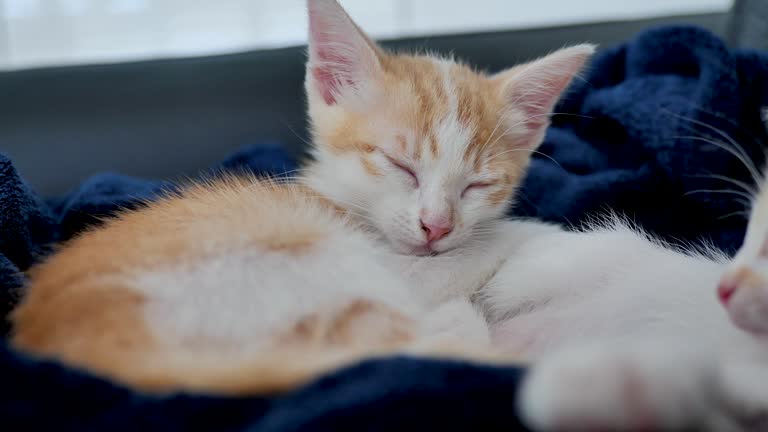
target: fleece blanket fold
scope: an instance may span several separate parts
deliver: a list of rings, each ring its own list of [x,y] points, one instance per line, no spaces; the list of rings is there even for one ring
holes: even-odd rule
[[[738,247],[745,231],[747,204],[732,181],[753,183],[752,167],[762,167],[768,136],[761,120],[761,107],[768,104],[768,53],[731,50],[716,36],[697,28],[676,26],[650,29],[623,45],[604,49],[559,104],[540,153],[536,154],[512,214],[577,227],[610,209],[646,230],[674,244],[706,241],[730,254]],[[287,394],[240,398],[185,394],[156,397],[140,394],[49,360],[32,358],[16,351],[4,340],[0,346],[0,430],[110,431],[129,430],[156,431],[193,430],[198,431],[403,430],[430,428],[445,430],[520,429],[513,401],[523,370],[449,361],[398,357],[368,360],[331,374]],[[64,197],[42,199],[23,181],[8,158],[0,155],[0,306],[7,315],[24,286],[24,271],[47,254],[51,244],[67,239],[115,211],[152,197],[173,185],[114,174],[98,174]],[[276,143],[246,147],[213,170],[249,170],[259,175],[293,171],[295,164]]]

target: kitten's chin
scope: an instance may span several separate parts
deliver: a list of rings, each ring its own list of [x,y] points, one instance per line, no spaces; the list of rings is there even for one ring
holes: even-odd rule
[[[416,244],[396,239],[384,235],[379,239],[382,241],[395,253],[400,255],[424,257],[433,256],[437,256],[456,249],[456,247],[452,245],[448,245],[434,244],[430,245],[424,243],[420,244]]]
[[[415,245],[397,241],[390,239],[386,239],[385,241],[393,252],[399,255],[413,256],[417,256],[421,257],[434,255],[436,251],[434,251],[425,245]]]
[[[425,246],[416,246],[418,247],[413,247],[410,252],[409,255],[420,256],[431,256],[436,254],[436,252]]]
[[[423,257],[437,256],[450,251],[454,248],[434,249],[425,245],[418,246],[408,245],[403,245],[395,250],[398,254],[405,255]]]

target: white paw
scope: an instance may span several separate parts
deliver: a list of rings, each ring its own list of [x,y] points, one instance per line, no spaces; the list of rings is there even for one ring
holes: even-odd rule
[[[698,412],[701,405],[696,396],[694,370],[689,370],[687,378],[680,364],[668,364],[664,356],[659,356],[653,351],[613,351],[602,349],[580,349],[565,351],[547,358],[535,366],[526,379],[518,402],[521,415],[529,427],[538,431],[630,431],[669,430],[691,425],[693,415]]]
[[[720,298],[727,310],[733,323],[744,330],[757,334],[768,334],[768,278],[763,277],[764,269],[751,266],[742,266],[728,273],[723,277],[718,288],[718,293]]]
[[[768,388],[765,384],[768,380],[768,365],[763,357],[744,361],[735,361],[729,362],[721,367],[719,380],[722,384],[722,399],[724,403],[723,409],[734,419],[734,423],[740,425],[740,430],[751,431],[768,431]]]

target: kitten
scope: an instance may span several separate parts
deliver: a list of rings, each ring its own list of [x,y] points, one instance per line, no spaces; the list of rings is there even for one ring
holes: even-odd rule
[[[401,352],[493,359],[486,321],[467,300],[505,260],[512,242],[495,241],[500,220],[522,178],[531,153],[541,142],[552,106],[595,49],[588,44],[566,48],[538,60],[490,76],[448,59],[432,56],[397,55],[384,51],[366,36],[334,0],[309,0],[309,54],[306,84],[315,155],[294,184],[248,178],[230,178],[194,185],[134,211],[127,211],[68,242],[57,253],[31,271],[23,298],[12,314],[12,343],[23,351],[60,360],[145,391],[187,390],[235,394],[285,390],[325,371],[367,356]]]
[[[768,431],[768,276],[768,181],[762,181],[761,189],[755,197],[744,244],[733,259],[675,252],[620,224],[581,233],[557,233],[539,238],[520,251],[526,258],[515,264],[515,290],[497,291],[495,308],[501,312],[517,299],[539,305],[508,320],[502,318],[495,327],[496,344],[516,346],[527,359],[539,359],[526,381],[520,397],[520,410],[533,429],[545,431],[614,430],[644,431],[652,430]],[[565,249],[569,262],[556,270],[570,276],[568,285],[549,281],[547,275],[526,273],[524,264],[545,258],[557,262],[559,250]],[[535,278],[534,286],[525,278]]]
[[[726,307],[732,321],[741,328],[764,339],[768,333],[768,180],[764,180],[762,190],[755,198],[746,236],[742,246],[724,274],[718,286],[718,294],[721,300]]]

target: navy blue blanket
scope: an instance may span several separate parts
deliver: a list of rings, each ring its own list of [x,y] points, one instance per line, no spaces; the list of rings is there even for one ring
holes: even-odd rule
[[[536,155],[514,212],[574,226],[609,207],[624,214],[645,228],[673,242],[706,239],[729,253],[739,246],[745,229],[744,205],[735,194],[711,191],[737,188],[718,176],[751,182],[749,171],[728,149],[730,138],[739,144],[745,160],[761,165],[767,136],[760,117],[760,106],[768,103],[768,54],[728,50],[714,35],[691,27],[651,29],[625,45],[604,50],[560,105],[541,151],[553,159]],[[519,430],[513,405],[516,386],[523,371],[513,368],[498,368],[454,362],[394,358],[368,361],[328,376],[284,396],[230,399],[191,394],[159,398],[139,394],[54,363],[35,360],[13,351],[4,343],[0,348],[0,430],[284,431],[295,430],[397,430],[429,427],[447,430],[488,429],[504,424],[504,430]],[[94,177],[66,197],[44,200],[35,195],[17,174],[10,160],[0,156],[0,303],[7,314],[24,282],[23,271],[45,255],[51,242],[65,240],[114,210],[155,194],[168,185],[111,174]],[[257,173],[281,173],[295,168],[278,146],[256,146],[243,149],[216,169],[249,169]]]

